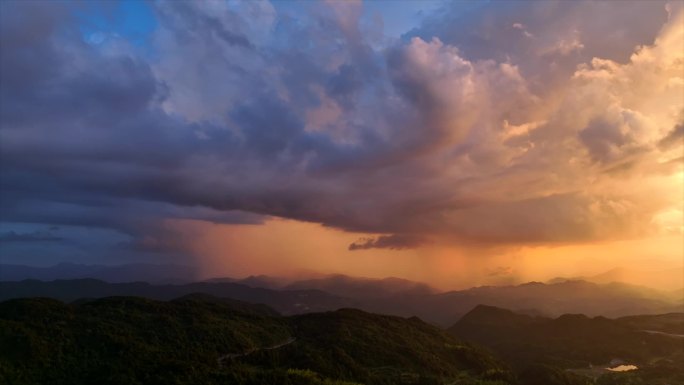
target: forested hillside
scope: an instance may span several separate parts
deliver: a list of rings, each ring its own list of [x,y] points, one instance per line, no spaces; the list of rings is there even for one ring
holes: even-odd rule
[[[503,365],[484,352],[416,318],[409,319],[372,314],[350,309],[282,318],[267,307],[200,295],[195,295],[167,302],[131,297],[114,297],[69,304],[50,299],[18,299],[0,303],[0,382],[4,384],[336,384],[351,383],[378,384],[439,384],[457,381],[463,384],[512,384],[513,376]]]

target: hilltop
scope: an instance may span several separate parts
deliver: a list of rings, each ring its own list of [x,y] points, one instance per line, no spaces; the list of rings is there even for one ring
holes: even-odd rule
[[[204,296],[190,296],[167,302],[131,297],[111,297],[68,305],[55,300],[42,298],[9,300],[0,304],[0,374],[3,383],[20,384],[170,384],[198,383],[209,384],[344,384],[353,383],[378,384],[435,384],[457,381],[462,384],[501,385],[513,383],[513,375],[498,361],[486,353],[416,318],[407,319],[373,314],[351,309],[289,317],[281,317],[263,307]]]
[[[479,287],[465,290],[436,293],[429,287],[415,282],[396,279],[360,279],[343,276],[332,276],[313,280],[300,281],[276,288],[270,285],[275,281],[266,277],[253,277],[245,282],[224,280],[178,284],[151,284],[143,282],[112,283],[91,279],[45,281],[29,280],[14,282],[0,282],[0,300],[30,297],[48,297],[66,301],[73,301],[84,297],[95,298],[110,296],[137,296],[161,300],[168,300],[192,293],[204,293],[219,297],[226,297],[253,303],[263,303],[286,315],[350,308],[356,308],[371,312],[407,317],[416,316],[428,322],[445,327],[450,326],[465,314],[480,304],[512,309],[518,312],[556,317],[568,313],[579,313],[593,316],[618,317],[632,315],[659,314],[684,311],[682,300],[672,300],[670,295],[659,291],[621,283],[599,284],[583,281],[566,281],[550,284],[534,282],[519,285]],[[259,287],[260,283],[270,287]]]
[[[597,376],[609,373],[601,368],[609,367],[611,362],[635,365],[640,369],[629,375],[645,382],[615,382],[619,383],[660,384],[684,383],[684,337],[671,332],[684,329],[684,313],[638,316],[610,319],[601,316],[591,317],[581,314],[566,314],[556,318],[530,316],[491,306],[479,305],[448,329],[456,337],[490,348],[500,358],[520,369],[536,365],[542,365],[564,369],[582,369],[599,368],[592,371],[577,371],[584,374]]]

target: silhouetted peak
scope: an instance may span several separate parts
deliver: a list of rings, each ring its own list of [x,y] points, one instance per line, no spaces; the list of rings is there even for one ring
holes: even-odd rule
[[[562,315],[555,320],[558,322],[568,323],[579,322],[585,322],[591,319],[591,318],[583,314],[564,314]]]
[[[517,321],[524,320],[531,320],[532,317],[516,313],[510,310],[498,307],[482,304],[478,305],[460,319],[459,323],[464,322],[491,323],[504,323],[513,320]]]
[[[209,294],[197,292],[198,293],[191,293],[180,297],[173,300],[174,301],[196,301],[213,302],[217,302],[221,300],[221,299],[215,296]]]
[[[516,313],[510,310],[498,307],[480,304],[466,314],[449,329],[458,332],[465,332],[467,335],[469,330],[475,329],[480,330],[484,329],[490,331],[516,328],[536,322],[537,318],[526,315]]]

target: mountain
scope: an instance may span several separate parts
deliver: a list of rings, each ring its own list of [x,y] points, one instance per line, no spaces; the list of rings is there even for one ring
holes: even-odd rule
[[[592,316],[600,315],[614,317],[637,314],[656,314],[670,312],[684,311],[681,297],[677,297],[670,293],[639,286],[613,282],[605,284],[598,284],[585,281],[560,280],[551,284],[532,282],[520,285],[480,287],[464,290],[440,293],[424,284],[395,278],[375,279],[350,277],[342,275],[333,275],[314,279],[296,281],[287,285],[272,285],[276,281],[271,277],[256,276],[248,278],[250,286],[289,289],[316,289],[353,300],[354,306],[369,311],[408,317],[416,316],[441,326],[448,326],[479,304],[485,304],[514,309],[519,313],[550,316],[558,316],[565,313],[582,313]]]
[[[290,281],[289,279],[281,277],[276,277],[264,275],[253,275],[239,280],[235,282],[242,284],[252,287],[259,288],[280,289],[287,285]],[[304,289],[310,289],[309,287]]]
[[[314,289],[320,290],[340,296],[351,298],[384,298],[397,295],[427,295],[435,293],[435,289],[423,283],[392,277],[380,279],[351,277],[343,275],[331,275],[321,278],[297,281],[284,286],[284,289],[291,290]]]
[[[533,327],[543,322],[547,318],[536,316],[531,316],[514,312],[510,310],[486,305],[478,305],[457,322],[451,329],[462,331],[470,337],[475,336],[480,332],[489,333],[494,329],[508,328],[508,332],[519,329]]]
[[[556,283],[571,280],[582,280],[600,284],[606,284],[616,282],[638,286],[652,287],[656,287],[661,290],[668,291],[678,290],[681,299],[681,291],[684,290],[684,267],[652,270],[646,269],[635,270],[622,267],[617,267],[596,275],[581,277],[565,278],[561,277],[550,280],[549,283]]]
[[[27,297],[50,297],[69,302],[84,297],[96,298],[110,296],[139,296],[154,299],[166,300],[193,293],[202,293],[269,305],[283,314],[296,314],[352,307],[371,312],[407,317],[416,316],[434,324],[447,327],[480,304],[512,309],[517,312],[550,316],[552,317],[567,313],[579,313],[595,316],[617,317],[640,314],[658,314],[684,311],[681,303],[670,301],[660,292],[629,285],[614,283],[602,285],[581,281],[567,281],[554,284],[532,283],[513,286],[482,287],[436,294],[427,293],[425,288],[404,282],[397,284],[392,279],[367,281],[342,278],[343,279],[311,280],[312,285],[302,283],[302,287],[323,287],[356,296],[352,297],[331,294],[325,291],[314,289],[271,289],[252,287],[238,282],[201,282],[182,284],[155,285],[142,282],[120,283],[110,283],[90,279],[76,280],[0,282],[0,300]]]
[[[377,300],[370,299],[363,302],[360,307],[376,312],[406,316],[415,315],[434,323],[446,327],[480,304],[495,306],[530,313],[558,316],[567,313],[579,313],[595,316],[615,317],[638,314],[654,314],[684,311],[681,303],[668,300],[667,295],[655,290],[645,290],[637,286],[615,283],[601,285],[583,281],[565,281],[559,283],[547,284],[536,282],[510,286],[487,286],[458,291],[454,291],[429,295],[405,295]]]
[[[255,288],[278,289],[282,288],[291,282],[291,279],[264,275],[252,275],[245,278],[238,278],[224,277],[207,279],[203,282],[216,283],[227,282],[243,284],[244,285]]]
[[[591,317],[580,314],[566,314],[556,318],[535,317],[519,314],[503,308],[480,305],[468,313],[449,329],[452,334],[462,339],[488,347],[499,356],[519,368],[535,365],[546,365],[566,369],[579,369],[578,373],[597,376],[610,373],[602,368],[622,363],[636,365],[643,374],[656,367],[668,375],[668,380],[677,380],[684,384],[684,364],[684,349],[683,338],[663,331],[680,330],[684,325],[684,313],[619,318]],[[660,383],[657,378],[651,378],[650,384]],[[645,326],[652,330],[645,331]]]
[[[110,266],[100,265],[89,265],[66,263],[61,263],[50,267],[40,267],[5,264],[0,264],[0,281],[20,281],[30,279],[46,281],[61,279],[74,279],[91,278],[111,282],[132,282],[143,281],[155,283],[177,283],[194,281],[197,276],[196,271],[192,268],[187,266],[167,264],[127,264]]]
[[[68,305],[55,300],[40,298],[11,300],[0,304],[0,379],[10,384],[169,384],[314,384],[318,385],[387,384],[430,384],[453,383],[477,385],[515,385],[514,375],[502,364],[483,351],[460,341],[447,333],[416,318],[407,319],[373,314],[351,309],[289,317],[281,317],[258,307],[202,296],[190,296],[167,302],[131,297],[112,297]]]
[[[250,287],[245,285],[227,282],[217,283],[200,282],[187,284],[173,285],[154,285],[143,282],[121,283],[109,283],[93,279],[80,279],[78,280],[59,280],[48,282],[29,280],[17,282],[0,282],[0,300],[5,300],[13,298],[46,297],[58,299],[64,301],[72,301],[84,298],[99,298],[113,296],[136,296],[161,300],[168,300],[194,293],[203,293],[218,297],[229,298],[248,302],[265,304],[275,309],[282,314],[295,314],[309,312],[331,310],[353,306],[353,301],[316,290],[302,290],[282,291]]]
[[[321,290],[338,296],[356,299],[377,298],[383,298],[401,294],[418,295],[436,294],[437,290],[426,284],[394,277],[376,278],[352,277],[340,274],[333,274],[305,279],[296,279],[263,275],[250,276],[242,279],[225,277],[221,278],[213,278],[205,281],[210,283],[223,282],[229,282],[238,283],[252,287],[259,288],[291,290]]]
[[[191,383],[352,385],[357,384],[446,384],[495,385],[684,384],[684,348],[682,336],[676,333],[684,328],[684,313],[633,316],[614,319],[568,314],[555,318],[528,315],[492,306],[477,305],[446,332],[415,317],[407,318],[375,314],[348,308],[332,311],[283,316],[270,307],[201,293],[191,293],[167,302],[135,297],[113,297],[77,300],[69,304],[46,298],[22,298],[0,303],[0,382],[10,384],[66,384]],[[603,368],[621,363],[638,365],[639,370],[623,373],[612,373]],[[103,284],[120,289],[132,284]],[[230,285],[243,285],[205,283],[203,287]],[[493,352],[493,356],[474,345],[481,345]]]
[[[641,330],[645,330],[657,332],[684,336],[684,313],[668,313],[670,314],[654,315],[641,315],[621,317],[617,321],[631,328]]]

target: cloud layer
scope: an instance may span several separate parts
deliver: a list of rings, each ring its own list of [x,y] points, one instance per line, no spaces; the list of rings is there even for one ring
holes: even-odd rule
[[[674,2],[513,2],[479,5],[466,10],[450,5],[398,40],[382,35],[382,25],[365,19],[361,2],[336,2],[312,5],[308,14],[296,19],[279,15],[268,2],[166,2],[153,5],[158,26],[142,49],[113,32],[95,40],[83,35],[80,5],[6,1],[1,4],[0,57],[0,209],[2,221],[89,226],[114,229],[129,235],[133,249],[183,250],[182,242],[165,242],[164,220],[182,218],[220,223],[259,224],[268,215],[316,223],[344,230],[377,235],[351,244],[349,250],[418,247],[427,243],[537,244],[641,237],[667,229],[681,232],[681,224],[662,224],[659,218],[681,214],[682,126],[684,115],[684,13]]]

